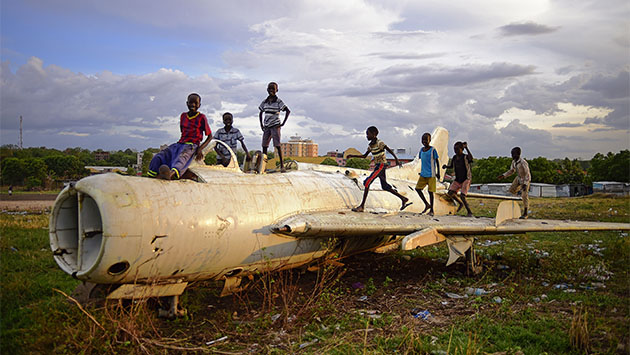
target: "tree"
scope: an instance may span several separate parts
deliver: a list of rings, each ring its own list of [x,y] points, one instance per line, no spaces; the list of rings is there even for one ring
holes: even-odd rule
[[[596,154],[591,161],[591,165],[588,171],[589,177],[591,181],[609,181],[630,182],[630,150],[623,150],[616,154],[610,152],[606,155],[599,153]]]
[[[528,163],[530,170],[532,182],[540,183],[555,184],[558,178],[558,166],[554,162],[547,159],[543,157],[538,157],[534,159],[528,160]]]
[[[489,158],[477,159],[475,160],[471,169],[472,177],[472,183],[489,183],[498,182],[497,176],[507,171],[510,167],[512,159],[508,157],[487,157]]]
[[[338,164],[336,160],[331,158],[332,157],[327,157],[319,164],[323,165],[338,166]]]
[[[557,184],[577,184],[584,183],[586,175],[577,159],[572,161],[566,157],[560,162],[559,167],[559,173],[555,182]]]
[[[36,186],[42,186],[46,179],[47,175],[47,167],[43,159],[39,158],[29,158],[24,160],[26,184],[30,189]]]
[[[212,151],[211,151],[205,156],[204,161],[206,165],[216,165],[217,163],[217,156],[216,152]]]
[[[346,163],[346,167],[353,168],[368,170],[370,166],[370,160],[366,159],[358,158],[349,158]]]
[[[81,177],[85,175],[84,167],[80,160],[76,156],[68,155],[51,155],[53,156],[48,156],[43,159],[47,167],[49,173],[59,178],[77,178]]]
[[[8,157],[10,158],[5,158],[0,161],[1,166],[2,178],[2,183],[6,185],[23,185],[24,180],[26,173],[24,161],[20,159],[12,157]]]

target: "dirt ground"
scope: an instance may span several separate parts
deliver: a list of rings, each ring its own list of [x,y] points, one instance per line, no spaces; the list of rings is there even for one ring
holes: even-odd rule
[[[0,211],[16,211],[37,212],[41,212],[50,210],[57,196],[53,194],[15,194],[11,196],[3,193],[0,197]]]

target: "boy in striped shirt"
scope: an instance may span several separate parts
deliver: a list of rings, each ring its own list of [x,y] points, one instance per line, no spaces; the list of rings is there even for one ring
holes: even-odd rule
[[[385,155],[385,151],[389,152],[395,159],[396,165],[400,166],[397,156],[395,154],[384,142],[377,138],[379,132],[377,128],[373,126],[369,126],[366,131],[366,137],[370,142],[368,146],[368,150],[362,155],[348,155],[347,158],[366,158],[368,154],[372,154],[375,165],[374,169],[370,176],[364,181],[364,192],[362,201],[360,205],[351,210],[355,212],[363,212],[365,204],[371,183],[378,177],[381,183],[382,189],[391,193],[401,199],[402,203],[400,210],[403,210],[412,203],[408,202],[408,198],[404,197],[393,188],[386,180],[385,168],[387,163]]]
[[[185,112],[180,115],[180,123],[181,137],[179,141],[173,144],[156,154],[151,161],[149,167],[148,176],[167,180],[178,179],[185,173],[195,154],[197,160],[203,159],[203,150],[208,144],[212,138],[212,133],[207,120],[206,116],[198,111],[200,106],[201,98],[199,94],[193,93],[188,96],[186,103],[189,111]],[[204,132],[208,138],[200,145]]]
[[[266,154],[270,141],[273,139],[274,150],[279,157],[281,172],[285,172],[285,171],[281,149],[281,140],[280,129],[286,122],[289,116],[290,112],[289,108],[284,103],[281,99],[276,96],[278,89],[278,84],[274,82],[270,82],[267,87],[268,96],[259,106],[259,119],[261,128],[263,131],[262,146],[263,154]],[[280,117],[280,112],[285,111],[284,121],[281,124]]]

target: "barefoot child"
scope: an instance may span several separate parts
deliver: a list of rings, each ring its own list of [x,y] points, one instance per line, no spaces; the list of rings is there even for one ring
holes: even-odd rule
[[[423,147],[420,151],[419,156],[421,160],[421,172],[415,189],[426,206],[422,213],[429,211],[429,215],[433,216],[434,214],[433,204],[434,200],[434,192],[436,192],[436,183],[440,176],[438,154],[434,147],[430,146],[431,136],[429,133],[423,133],[422,140]],[[427,202],[421,190],[428,185],[430,203]]]
[[[385,167],[387,162],[385,155],[385,151],[389,152],[395,159],[396,165],[400,165],[398,159],[394,152],[383,142],[377,138],[378,130],[374,125],[367,128],[366,135],[367,140],[370,141],[367,151],[362,155],[348,155],[347,158],[366,158],[371,152],[375,165],[374,169],[370,176],[364,181],[364,192],[362,201],[360,206],[353,208],[352,211],[359,212],[363,212],[371,183],[378,177],[381,183],[382,189],[391,193],[401,199],[402,204],[400,209],[401,211],[413,203],[408,203],[408,199],[399,193],[390,185],[386,181]]]
[[[284,126],[290,114],[290,110],[281,99],[276,96],[278,89],[278,84],[274,82],[270,82],[267,88],[268,96],[259,106],[259,119],[261,128],[263,131],[262,146],[263,154],[266,154],[270,142],[273,138],[274,149],[279,158],[281,170],[281,172],[285,172],[281,147],[281,127]],[[281,124],[280,117],[281,110],[285,112],[284,119]]]
[[[465,206],[467,210],[467,216],[472,218],[473,214],[467,202],[466,198],[471,182],[471,168],[470,164],[474,161],[472,155],[467,146],[467,142],[455,142],[454,147],[455,154],[451,160],[450,165],[443,165],[443,168],[454,168],[455,174],[455,180],[450,184],[448,195],[459,203],[458,212]],[[461,199],[457,197],[457,192],[460,191]],[[462,153],[465,148],[468,154]]]
[[[511,155],[513,159],[510,169],[496,178],[500,180],[516,172],[517,174],[509,190],[512,194],[516,195],[520,189],[521,191],[521,196],[523,203],[524,210],[520,218],[520,219],[524,219],[528,218],[528,210],[529,198],[528,196],[531,178],[530,170],[527,161],[521,157],[521,147],[514,147],[511,151]]]

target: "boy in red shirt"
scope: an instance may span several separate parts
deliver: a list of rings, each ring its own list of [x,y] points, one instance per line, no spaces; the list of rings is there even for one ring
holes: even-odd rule
[[[148,173],[149,177],[155,177],[167,180],[178,179],[185,173],[195,154],[197,160],[203,159],[203,150],[208,144],[212,138],[212,133],[205,115],[197,111],[200,107],[201,97],[197,93],[193,93],[188,96],[186,103],[189,111],[185,112],[180,115],[180,123],[181,137],[179,141],[173,144],[156,154],[151,161]],[[200,145],[204,132],[208,138]]]

